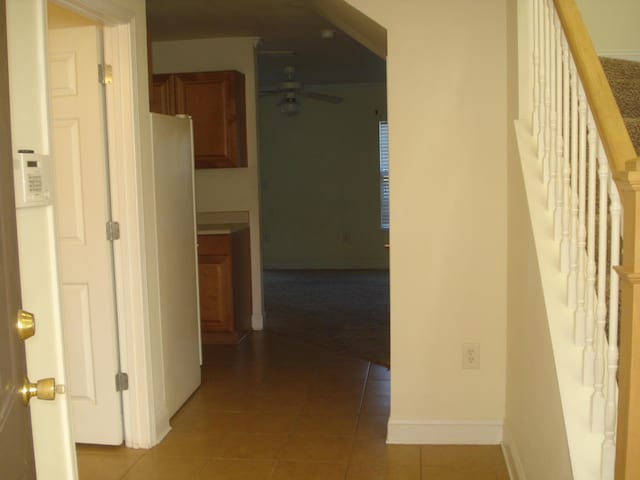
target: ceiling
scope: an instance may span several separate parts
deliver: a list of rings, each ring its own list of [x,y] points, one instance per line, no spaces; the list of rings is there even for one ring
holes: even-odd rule
[[[283,67],[296,66],[296,79],[307,84],[374,82],[384,82],[386,75],[385,61],[340,30],[319,14],[313,0],[147,0],[148,23],[153,42],[205,38],[244,36],[259,37],[258,51],[258,78],[261,86],[273,85],[283,80]],[[335,32],[332,38],[322,38],[323,30],[331,30]]]

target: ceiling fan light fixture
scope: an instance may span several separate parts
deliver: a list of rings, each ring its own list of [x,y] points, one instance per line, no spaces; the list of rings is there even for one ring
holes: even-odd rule
[[[295,97],[291,97],[287,96],[280,104],[280,109],[281,113],[291,116],[298,114],[300,111],[300,105]]]

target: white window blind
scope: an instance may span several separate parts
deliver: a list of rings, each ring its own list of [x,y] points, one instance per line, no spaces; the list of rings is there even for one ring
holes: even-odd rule
[[[380,174],[380,225],[382,229],[389,229],[389,168],[388,145],[388,126],[387,121],[379,121],[379,152]]]

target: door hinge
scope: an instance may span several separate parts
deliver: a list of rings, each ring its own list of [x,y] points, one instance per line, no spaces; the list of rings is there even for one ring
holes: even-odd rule
[[[116,391],[119,392],[124,391],[129,389],[129,379],[128,374],[123,372],[120,372],[115,375]]]
[[[113,80],[113,69],[111,65],[105,64],[98,64],[98,69],[99,83],[106,85],[112,84]]]
[[[106,234],[107,240],[111,241],[120,239],[120,229],[119,222],[113,221],[108,221],[106,224]]]

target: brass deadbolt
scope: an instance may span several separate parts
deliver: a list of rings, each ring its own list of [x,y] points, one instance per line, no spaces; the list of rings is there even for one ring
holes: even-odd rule
[[[18,331],[19,338],[22,340],[25,340],[31,337],[35,334],[35,322],[34,315],[31,313],[23,310],[19,310],[17,320],[16,327]]]

